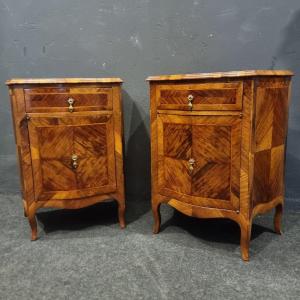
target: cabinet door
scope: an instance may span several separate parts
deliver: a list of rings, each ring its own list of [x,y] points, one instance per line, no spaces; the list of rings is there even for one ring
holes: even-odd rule
[[[209,207],[239,210],[240,155],[241,123],[239,116],[190,116],[158,115],[158,182],[160,193],[194,205]]]
[[[48,117],[40,116],[31,118],[28,124],[30,140],[30,144],[34,175],[35,195],[36,200],[65,199],[74,199],[112,192],[116,189],[114,148],[113,121],[111,114],[98,114],[91,116],[84,116],[56,117],[52,116]]]

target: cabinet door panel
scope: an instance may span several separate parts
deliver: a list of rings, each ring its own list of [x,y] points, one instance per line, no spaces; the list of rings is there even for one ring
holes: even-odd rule
[[[69,159],[60,159],[62,160],[54,159],[43,159],[41,166],[42,180],[43,190],[50,191],[61,191],[76,190],[76,176],[75,172],[71,169]]]
[[[105,186],[109,184],[109,178],[108,165],[107,167],[108,162],[106,156],[97,156],[93,157],[86,157],[81,159],[80,163],[86,167],[82,168],[78,167],[77,173],[78,189],[95,188]]]
[[[158,145],[158,153],[159,157],[158,161],[159,169],[159,185],[162,190],[164,190],[164,194],[170,195],[181,194],[191,194],[191,182],[188,167],[188,159],[190,158],[192,147],[192,132],[190,124],[184,124],[180,122],[180,117],[179,119],[175,116],[170,117],[165,115],[158,118],[158,136],[160,137]]]
[[[40,194],[42,190],[51,191],[63,191],[76,189],[76,175],[72,169],[70,163],[70,158],[73,152],[73,131],[71,127],[55,125],[55,121],[48,119],[31,119],[29,126],[30,130],[33,126],[35,129],[35,134],[31,134],[31,151],[33,162],[34,178],[35,188],[38,194]]]
[[[187,166],[187,162],[184,160],[174,159],[168,158],[170,157],[165,157],[164,162],[164,186],[168,189],[177,192],[185,194],[190,194],[191,190],[191,182],[190,177]],[[180,174],[180,176],[177,175]]]
[[[169,157],[176,159],[180,159],[187,160],[190,158],[192,146],[192,136],[191,125],[178,124],[166,123],[163,128],[164,144],[164,154]]]
[[[107,156],[107,126],[104,122],[103,124],[93,124],[82,126],[74,127],[74,152],[80,156]]]
[[[113,192],[116,188],[115,171],[114,146],[113,123],[111,114],[106,115],[102,115],[62,117],[44,117],[43,115],[32,117],[29,122],[29,129],[31,153],[33,161],[34,178],[35,188],[35,196],[36,200],[62,199],[74,199],[82,197],[92,196],[97,194]],[[71,156],[76,155],[76,160],[77,166],[75,166]]]
[[[204,125],[193,125],[193,158],[196,160],[192,178],[192,195],[196,196],[198,195],[209,198],[218,199],[230,200],[230,186],[231,152],[231,126]]]
[[[76,177],[69,164],[69,159],[72,154],[72,148],[73,132],[71,128],[59,126],[53,127],[37,127],[37,133],[39,141],[40,153],[40,157],[43,162],[41,166],[41,171],[43,179],[43,183],[44,189],[52,191],[59,190],[68,190],[76,188]]]
[[[186,116],[168,115],[164,114],[158,116],[158,184],[160,193],[166,196],[173,197],[181,201],[200,206],[221,208],[235,210],[239,209],[240,154],[241,124],[240,116]]]
[[[42,159],[58,159],[69,158],[72,153],[73,145],[73,132],[72,128],[64,127],[61,126],[47,127],[49,125],[45,123],[45,127],[37,127],[37,133],[39,137],[40,153]]]
[[[113,136],[109,129],[112,129],[111,119],[105,123],[79,126],[74,128],[74,152],[78,157],[77,181],[79,188],[83,189],[86,188],[93,188],[102,187],[110,184],[114,184],[115,179],[114,177],[114,156],[113,144],[109,139]],[[110,157],[113,157],[113,162],[108,157],[108,153],[110,153]]]

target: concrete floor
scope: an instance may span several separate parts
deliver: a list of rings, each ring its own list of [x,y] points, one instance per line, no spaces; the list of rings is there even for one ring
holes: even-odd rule
[[[229,220],[203,220],[187,217],[167,206],[162,206],[162,232],[154,236],[151,231],[153,221],[149,202],[144,199],[127,200],[127,228],[121,231],[117,222],[117,205],[113,202],[100,204],[79,210],[42,210],[38,213],[39,233],[39,240],[31,243],[28,221],[24,218],[21,198],[18,192],[18,179],[14,157],[0,165],[1,174],[0,181],[0,299],[166,299],[300,299],[300,200],[287,199],[283,222],[284,236],[276,235],[273,231],[273,215],[269,214],[255,218],[253,227],[249,263],[244,263],[240,257],[238,226]]]

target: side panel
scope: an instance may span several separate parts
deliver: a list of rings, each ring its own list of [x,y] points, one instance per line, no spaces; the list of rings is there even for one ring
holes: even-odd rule
[[[115,199],[119,201],[119,205],[122,205],[124,208],[125,194],[124,180],[123,157],[123,124],[122,103],[121,92],[121,88],[118,84],[118,86],[113,86],[112,90],[113,96],[113,115],[114,129],[113,127],[114,133],[114,155],[115,159],[116,179],[116,191],[113,195]]]
[[[10,88],[10,92],[12,112],[13,121],[14,127],[17,152],[19,160],[19,164],[21,180],[22,192],[25,207],[25,211],[34,201],[34,192],[33,175],[31,161],[31,157],[26,115],[24,96],[23,88]]]
[[[254,166],[253,189],[252,200],[254,206],[261,203],[267,203],[278,197],[284,197],[284,174],[285,148],[288,120],[288,112],[289,98],[290,82],[289,78],[270,79],[260,80],[256,82],[255,107],[256,112],[255,121],[255,138],[253,146],[254,154]]]

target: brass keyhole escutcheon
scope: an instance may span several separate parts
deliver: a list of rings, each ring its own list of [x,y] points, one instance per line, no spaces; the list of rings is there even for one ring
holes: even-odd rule
[[[188,102],[188,105],[191,110],[193,106],[193,103],[192,103],[194,99],[194,97],[191,93],[190,96],[189,94],[187,98]]]
[[[67,102],[69,105],[68,109],[70,113],[71,111],[71,114],[74,110],[74,106],[75,100],[73,98],[69,98],[67,101]]]
[[[73,154],[71,158],[72,162],[72,168],[75,169],[78,167],[78,161],[77,163],[78,156],[75,154]]]
[[[195,159],[191,158],[190,158],[188,162],[188,166],[190,173],[192,173],[194,169]]]

